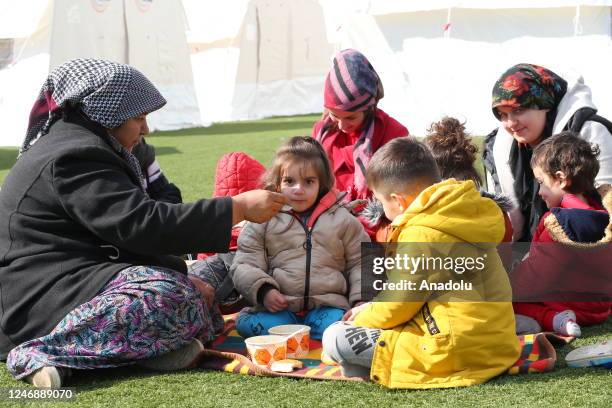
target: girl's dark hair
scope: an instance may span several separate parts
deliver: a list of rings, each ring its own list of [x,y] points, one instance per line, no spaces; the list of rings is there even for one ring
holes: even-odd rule
[[[545,139],[534,148],[530,164],[532,168],[538,167],[549,176],[556,180],[556,171],[562,171],[570,182],[565,191],[575,194],[591,193],[595,188],[595,178],[600,168],[598,157],[600,151],[599,147],[588,142],[572,131],[565,131]]]
[[[377,107],[375,106],[371,106],[363,112],[364,116],[361,126],[362,128],[366,127],[369,122],[374,119],[376,113]],[[327,124],[325,128],[322,129],[323,132],[327,131],[331,129],[338,130],[336,122],[332,122]],[[321,118],[323,121],[329,117],[330,111],[326,108],[324,108]],[[358,112],[353,112],[356,113]]]
[[[332,189],[335,181],[328,158],[320,143],[311,137],[305,136],[294,136],[282,145],[277,151],[273,165],[265,172],[262,178],[262,183],[265,189],[275,191],[279,191],[283,173],[288,165],[300,165],[311,164],[319,179],[319,198]]]
[[[474,167],[478,148],[473,144],[471,139],[465,130],[465,123],[461,123],[458,119],[451,117],[443,117],[440,121],[432,123],[428,130],[428,134],[424,141],[432,153],[440,171],[442,179],[454,178],[458,180],[473,180],[479,188],[482,184],[482,179]]]

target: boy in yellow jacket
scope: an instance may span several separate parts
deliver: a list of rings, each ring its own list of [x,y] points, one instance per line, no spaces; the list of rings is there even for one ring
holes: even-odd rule
[[[392,266],[387,284],[374,300],[348,311],[344,320],[329,327],[323,337],[324,353],[340,364],[345,375],[368,375],[371,380],[389,388],[435,388],[465,386],[482,383],[503,373],[515,363],[519,356],[520,346],[516,336],[510,284],[495,248],[504,236],[504,220],[501,209],[490,199],[482,197],[472,181],[459,182],[453,179],[441,181],[434,159],[425,145],[413,139],[399,138],[388,143],[373,155],[366,172],[368,186],[383,205],[385,215],[392,220],[392,231],[386,259]],[[423,267],[430,260],[435,267]]]

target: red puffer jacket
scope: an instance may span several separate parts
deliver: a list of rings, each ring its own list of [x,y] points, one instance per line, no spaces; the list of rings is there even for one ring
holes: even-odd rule
[[[231,152],[221,157],[217,163],[215,175],[215,185],[213,197],[232,196],[248,191],[261,188],[261,177],[265,171],[265,167],[255,159],[243,152]],[[232,228],[229,250],[234,252],[237,248],[237,240],[242,226],[242,222]],[[205,259],[211,253],[202,253],[197,256],[198,260]]]
[[[260,179],[265,171],[265,167],[255,159],[243,152],[233,152],[225,155],[220,158],[216,166],[215,183],[215,187],[213,197],[232,196],[261,187]]]

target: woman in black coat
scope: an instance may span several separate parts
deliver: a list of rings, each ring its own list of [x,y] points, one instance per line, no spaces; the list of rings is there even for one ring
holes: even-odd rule
[[[262,223],[272,217],[285,202],[281,195],[259,190],[237,196],[179,204],[166,203],[149,198],[139,164],[130,151],[148,131],[146,115],[162,107],[166,101],[146,77],[130,66],[100,60],[82,59],[69,62],[51,71],[31,112],[29,128],[17,162],[8,175],[0,192],[0,355],[13,376],[43,387],[60,387],[65,374],[74,369],[113,367],[135,363],[161,370],[173,370],[193,366],[199,360],[203,344],[213,339],[211,303],[212,288],[196,277],[187,276],[185,263],[174,255],[195,252],[222,252],[227,250],[231,226],[244,219]]]

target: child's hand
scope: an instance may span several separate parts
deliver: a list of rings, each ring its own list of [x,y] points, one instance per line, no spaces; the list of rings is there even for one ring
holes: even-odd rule
[[[283,310],[288,307],[288,303],[284,296],[276,289],[271,289],[265,294],[263,302],[265,308],[270,312],[275,313]]]
[[[354,321],[355,317],[364,309],[368,306],[370,305],[370,303],[358,302],[354,308],[350,309],[343,315],[342,320],[343,321]]]
[[[197,277],[192,275],[188,275],[188,277],[204,298],[206,305],[210,308],[212,307],[215,297],[215,290],[213,286],[205,282],[201,279]]]

